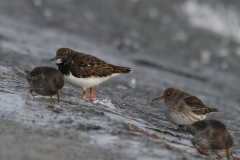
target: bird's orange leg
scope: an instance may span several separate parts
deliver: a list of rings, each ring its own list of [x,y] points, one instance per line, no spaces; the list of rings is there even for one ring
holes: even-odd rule
[[[81,98],[84,99],[85,96],[87,92],[85,89],[83,92],[83,94]]]
[[[33,98],[35,98],[35,97],[32,91],[30,89],[29,93],[30,92]]]
[[[196,146],[196,145],[192,143],[194,147],[198,150],[199,153],[207,155],[209,155],[203,151]]]
[[[51,96],[50,96],[53,101],[56,102],[54,98]]]
[[[91,102],[95,101],[93,99],[93,88],[91,86],[90,91],[90,102]]]
[[[226,149],[227,157],[229,160],[230,156],[235,160],[236,160],[238,159],[234,157],[230,152],[230,148],[228,148]]]
[[[221,155],[216,152],[216,150],[212,149],[212,150],[219,158],[223,158]]]

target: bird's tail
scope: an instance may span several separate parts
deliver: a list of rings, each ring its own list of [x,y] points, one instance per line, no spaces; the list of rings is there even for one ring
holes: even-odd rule
[[[211,108],[210,107],[209,112],[218,112],[220,111],[215,108]]]
[[[113,66],[113,72],[116,73],[130,73],[131,72],[131,68],[127,67],[115,66]]]

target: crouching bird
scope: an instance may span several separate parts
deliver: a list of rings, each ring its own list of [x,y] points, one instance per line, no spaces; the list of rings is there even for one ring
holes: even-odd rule
[[[202,120],[204,121],[199,121],[192,124],[188,126],[180,126],[179,129],[184,131],[188,134],[190,135],[190,139],[193,145],[198,151],[199,153],[208,155],[203,151],[200,149],[211,149],[219,158],[223,157],[215,151],[218,150],[222,150],[222,149],[226,150],[226,152],[228,160],[229,160],[230,156],[234,158],[235,159],[231,153],[230,152],[230,148],[231,148],[233,144],[233,140],[225,125],[221,122],[216,120]]]
[[[71,49],[67,48],[61,48],[56,51],[56,57],[55,57],[50,61],[56,60],[56,63],[60,72],[63,74],[65,81],[74,86],[80,87],[84,87],[83,88],[82,100],[85,97],[87,88],[90,88],[90,101],[93,102],[93,89],[92,87],[97,85],[111,78],[112,77],[125,73],[130,73],[131,69],[127,67],[122,67],[113,65],[106,62],[98,58],[88,54],[77,52]]]
[[[59,102],[61,89],[64,85],[64,81],[63,76],[56,68],[51,67],[47,67],[43,66],[44,67],[37,67],[31,71],[24,71],[26,72],[26,76],[25,76],[29,84],[30,91],[31,95],[35,98],[33,92],[35,92],[41,95],[46,96],[50,96],[53,101],[56,102],[54,98],[52,96],[56,94],[57,94],[58,98],[58,102]]]

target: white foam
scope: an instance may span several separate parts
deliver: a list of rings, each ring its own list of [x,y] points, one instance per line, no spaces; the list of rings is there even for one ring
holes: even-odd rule
[[[102,99],[104,100],[96,100],[92,102],[96,104],[101,104],[110,108],[110,109],[119,111],[121,111],[117,109],[114,105],[114,103],[113,105],[111,101],[107,99]]]

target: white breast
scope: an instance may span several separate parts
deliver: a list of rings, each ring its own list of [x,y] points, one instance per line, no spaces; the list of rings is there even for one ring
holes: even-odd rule
[[[167,101],[164,101],[164,106],[165,115],[170,122],[177,125],[189,125],[197,121],[202,120],[206,118],[206,115],[199,115],[195,114],[191,111],[189,106],[185,106],[184,108],[180,109],[179,108],[181,102],[178,103],[180,104],[169,103],[165,103]]]
[[[111,78],[112,77],[119,75],[120,75],[120,73],[116,73],[111,75],[112,76],[102,77],[98,77],[82,78],[78,78],[73,76],[71,72],[70,71],[70,75],[68,76],[65,75],[64,77],[66,82],[72,85],[80,87],[83,87],[84,89],[92,87],[101,83]]]

